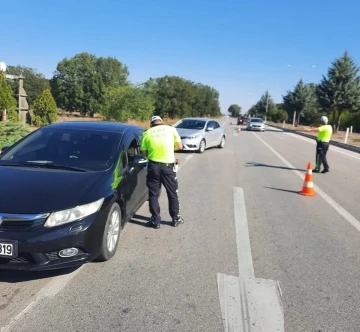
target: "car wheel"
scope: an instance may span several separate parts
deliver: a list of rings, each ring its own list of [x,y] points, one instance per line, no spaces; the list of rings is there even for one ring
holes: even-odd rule
[[[223,148],[225,145],[225,136],[223,136],[219,145],[218,146],[219,148]]]
[[[202,139],[200,143],[199,149],[198,151],[199,153],[203,153],[205,151],[206,147],[206,143],[204,139]]]
[[[121,211],[119,205],[116,203],[114,203],[109,212],[106,223],[102,241],[100,250],[100,254],[98,258],[99,261],[106,261],[112,258],[116,251],[119,241],[121,225]]]

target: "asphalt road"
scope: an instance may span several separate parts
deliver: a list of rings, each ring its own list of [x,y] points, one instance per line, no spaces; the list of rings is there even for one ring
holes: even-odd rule
[[[132,222],[124,229],[116,256],[107,263],[91,263],[75,270],[60,272],[32,273],[0,271],[0,331],[32,332],[51,331],[167,331],[254,331],[271,332],[276,331],[299,332],[360,331],[360,232],[360,155],[339,148],[331,147],[328,154],[330,173],[313,175],[317,197],[305,197],[298,194],[302,187],[307,163],[315,160],[315,146],[312,140],[269,128],[265,133],[237,132],[230,118],[225,125],[227,129],[227,142],[224,149],[209,149],[204,154],[178,153],[181,167],[179,175],[181,206],[185,223],[177,228],[170,227],[165,190],[160,198],[164,222],[159,231],[143,227],[149,215],[147,203],[140,209]]]

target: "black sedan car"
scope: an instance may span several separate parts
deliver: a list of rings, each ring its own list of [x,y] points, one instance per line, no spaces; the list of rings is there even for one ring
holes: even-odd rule
[[[148,192],[146,184],[147,162],[140,154],[140,139],[144,130],[140,127],[124,124],[108,122],[63,122],[49,125],[33,132],[10,147],[3,148],[0,157],[0,269],[35,270],[43,270],[73,267],[96,259],[104,261],[109,260],[117,250],[121,230],[148,198]]]

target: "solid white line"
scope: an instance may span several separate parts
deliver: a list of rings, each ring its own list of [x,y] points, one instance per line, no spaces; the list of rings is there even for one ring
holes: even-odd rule
[[[235,187],[233,190],[234,204],[234,212],[236,231],[236,237],[237,251],[239,267],[239,275],[245,277],[254,277],[254,272],[250,241],[248,229],[248,224],[246,211],[244,194],[242,188]]]
[[[360,231],[360,222],[354,217],[346,210],[329,196],[322,190],[316,185],[314,185],[314,189],[317,194],[318,194],[330,205],[353,226],[359,231]],[[295,168],[295,167],[283,157],[266,142],[260,137],[254,133],[253,134],[266,146],[286,165],[290,168]],[[296,175],[302,179],[304,179],[304,175],[298,171],[297,170],[293,170],[293,171]]]
[[[255,278],[251,251],[250,240],[243,189],[241,188],[233,188],[234,208],[234,213],[236,229],[236,240],[239,269],[239,278],[222,274],[217,274],[218,290],[225,332],[284,332],[284,320],[279,283],[275,281]]]
[[[73,272],[65,275],[58,276],[53,279],[49,282],[42,288],[39,291],[36,295],[34,300],[31,301],[18,315],[11,319],[9,324],[1,328],[0,332],[5,332],[10,331],[12,327],[24,317],[24,315],[31,311],[38,303],[46,298],[51,298],[56,296],[66,284],[78,274],[84,266],[84,265],[79,268]]]

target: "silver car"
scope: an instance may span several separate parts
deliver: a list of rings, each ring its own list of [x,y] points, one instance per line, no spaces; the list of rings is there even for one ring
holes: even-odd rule
[[[248,121],[247,125],[246,130],[253,130],[265,132],[265,125],[263,119],[259,118],[252,118]]]
[[[180,121],[173,125],[177,130],[181,138],[183,146],[183,150],[193,151],[197,151],[202,154],[206,149],[212,147],[216,147],[223,148],[225,145],[225,141],[226,137],[225,132],[225,127],[219,124],[219,122],[215,120],[204,118],[185,118],[180,120]]]

